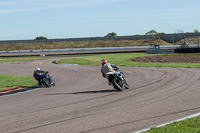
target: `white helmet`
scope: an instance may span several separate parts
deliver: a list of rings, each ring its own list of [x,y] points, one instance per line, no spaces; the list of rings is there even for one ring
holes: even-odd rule
[[[35,71],[40,70],[40,68],[36,68]]]

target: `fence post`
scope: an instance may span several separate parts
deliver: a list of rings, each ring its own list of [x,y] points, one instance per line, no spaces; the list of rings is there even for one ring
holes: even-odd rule
[[[186,45],[186,38],[184,36],[184,46],[183,46],[185,49]]]
[[[9,44],[6,44],[6,51],[8,51],[8,46],[7,45]]]
[[[173,45],[175,45],[174,38],[172,35],[171,37],[173,41]]]

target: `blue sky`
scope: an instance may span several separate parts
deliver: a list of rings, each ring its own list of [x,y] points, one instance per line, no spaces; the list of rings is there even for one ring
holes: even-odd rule
[[[107,33],[114,32],[119,36],[134,35],[138,34],[143,35],[151,30],[156,30],[157,32],[172,33],[176,33],[181,31],[186,32],[192,32],[196,29],[200,30],[200,0],[125,0],[0,0],[0,40],[17,40],[34,39],[38,36],[44,36],[50,39],[61,38],[69,38],[90,37],[105,36]]]

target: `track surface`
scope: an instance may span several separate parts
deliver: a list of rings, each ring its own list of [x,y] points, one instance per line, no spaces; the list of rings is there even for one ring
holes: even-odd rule
[[[0,96],[0,133],[34,133],[38,132],[47,133],[53,133],[57,132],[62,133],[111,133],[132,132],[136,131],[177,119],[200,112],[200,69],[194,68],[155,68],[133,67],[120,67],[120,70],[123,71],[131,89],[121,92],[115,91],[112,87],[107,85],[107,80],[102,78],[100,70],[100,66],[72,66],[51,64],[51,60],[40,60],[41,64],[37,61],[26,61],[21,64],[19,62],[3,64],[0,64],[0,73],[24,76],[32,76],[33,72],[36,67],[49,71],[53,78],[56,84],[56,86],[49,88],[42,88],[36,87],[31,90],[7,95]]]

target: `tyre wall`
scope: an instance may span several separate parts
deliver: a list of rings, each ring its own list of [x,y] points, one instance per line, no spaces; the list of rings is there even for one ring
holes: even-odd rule
[[[175,53],[200,53],[200,48],[181,48],[179,49],[175,49]]]

